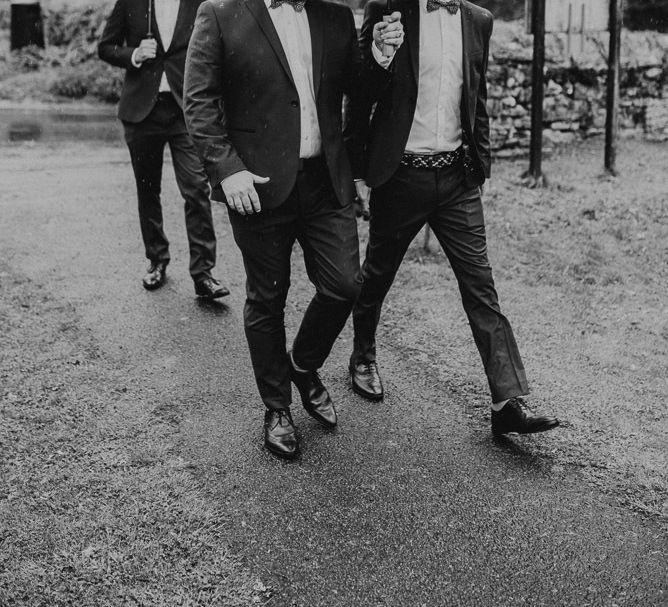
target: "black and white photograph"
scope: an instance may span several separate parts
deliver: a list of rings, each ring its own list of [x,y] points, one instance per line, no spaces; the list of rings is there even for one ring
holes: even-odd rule
[[[0,0],[0,607],[664,607],[668,605],[668,0]]]

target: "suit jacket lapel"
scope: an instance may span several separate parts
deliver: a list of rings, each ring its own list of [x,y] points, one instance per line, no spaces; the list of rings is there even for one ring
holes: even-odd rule
[[[465,3],[461,3],[461,10],[462,32],[462,70],[463,74],[462,105],[466,112],[465,117],[468,121],[469,127],[473,128],[471,116],[471,96],[473,92],[471,90],[471,67],[470,62],[473,55],[473,47],[475,38],[473,28],[473,17],[470,7]]]
[[[269,42],[291,83],[295,85],[286,56],[279,37],[265,4],[263,0],[245,0],[245,5],[257,21],[259,26]]]
[[[308,0],[305,6],[309,23],[312,49],[312,60],[314,91],[315,98],[317,101],[321,75],[321,71],[323,55],[324,37],[324,20],[320,3],[312,0]]]
[[[420,22],[420,8],[418,0],[409,0],[406,4],[405,23],[406,33],[406,37],[408,41],[408,47],[414,78],[417,86],[419,74],[419,48],[420,34],[419,30]]]

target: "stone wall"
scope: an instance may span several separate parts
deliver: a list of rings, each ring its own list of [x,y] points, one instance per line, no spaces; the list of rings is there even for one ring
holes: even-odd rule
[[[544,109],[544,143],[547,148],[603,132],[605,121],[606,83],[608,34],[592,35],[582,40],[575,35],[570,43],[572,59],[568,59],[566,36],[547,34],[546,41],[545,94]],[[491,44],[488,77],[489,108],[492,118],[491,144],[499,157],[526,153],[529,144],[530,122],[532,37],[526,34],[522,24],[497,22]],[[620,134],[639,133],[656,140],[668,140],[668,35],[654,32],[624,32],[621,55]]]

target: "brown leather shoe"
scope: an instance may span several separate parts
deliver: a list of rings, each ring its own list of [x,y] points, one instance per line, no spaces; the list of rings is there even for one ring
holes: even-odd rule
[[[303,405],[307,413],[317,421],[327,427],[332,428],[337,425],[337,414],[327,390],[320,379],[319,375],[316,370],[302,372],[295,369],[292,363],[292,357],[288,352],[291,379],[299,391]]]
[[[298,443],[295,429],[289,409],[283,409],[281,410],[267,410],[265,414],[264,427],[264,445],[271,453],[281,458],[290,459],[294,458],[298,452]]]
[[[206,299],[210,300],[223,297],[229,295],[230,292],[228,288],[224,286],[217,280],[211,277],[208,277],[195,282],[195,291],[197,296]]]
[[[362,361],[355,363],[351,360],[349,368],[352,389],[357,394],[369,400],[376,401],[382,400],[384,396],[384,391],[377,364],[375,361],[367,362]]]
[[[166,278],[166,263],[162,262],[152,262],[147,271],[147,273],[142,280],[142,283],[145,289],[150,290],[154,290],[159,288],[165,284]]]
[[[556,427],[560,424],[559,420],[555,417],[535,415],[530,409],[522,398],[518,397],[514,397],[509,400],[500,411],[492,410],[492,432],[496,435],[511,433],[527,434],[547,431]]]

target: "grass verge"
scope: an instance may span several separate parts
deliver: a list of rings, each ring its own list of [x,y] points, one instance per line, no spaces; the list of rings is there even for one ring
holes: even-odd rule
[[[225,515],[201,494],[187,464],[176,455],[174,444],[180,428],[174,416],[136,388],[129,371],[104,360],[90,332],[84,328],[71,305],[55,300],[37,286],[0,265],[0,363],[0,590],[0,605],[78,605],[248,605],[265,603],[271,592],[228,551],[225,541]]]

